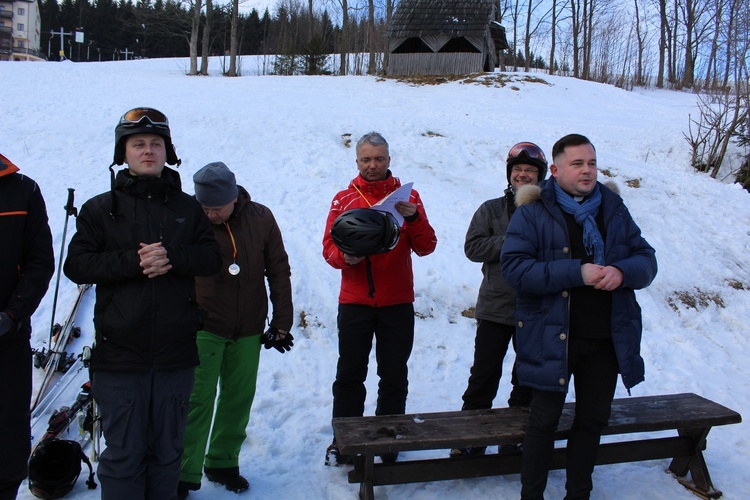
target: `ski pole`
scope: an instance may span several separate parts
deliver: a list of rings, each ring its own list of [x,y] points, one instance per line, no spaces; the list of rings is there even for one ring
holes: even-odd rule
[[[65,209],[66,213],[62,237],[61,248],[58,265],[57,272],[56,282],[53,299],[53,305],[49,334],[49,345],[51,349],[54,327],[54,322],[59,289],[60,280],[62,268],[68,222],[71,215],[77,216],[77,210],[74,205],[74,188],[68,188],[68,196],[66,204],[63,208]]]

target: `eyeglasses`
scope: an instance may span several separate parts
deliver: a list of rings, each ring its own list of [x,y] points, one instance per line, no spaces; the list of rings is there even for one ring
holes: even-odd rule
[[[530,159],[538,160],[547,163],[546,157],[541,149],[536,144],[529,142],[522,142],[513,146],[508,153],[507,161],[518,159],[524,156]]]
[[[141,107],[132,109],[124,114],[120,120],[120,125],[136,125],[141,123],[144,119],[154,125],[170,126],[167,117],[161,112],[152,108]]]
[[[537,175],[540,171],[536,168],[522,168],[519,166],[513,166],[510,170],[514,173],[522,173],[530,175]]]

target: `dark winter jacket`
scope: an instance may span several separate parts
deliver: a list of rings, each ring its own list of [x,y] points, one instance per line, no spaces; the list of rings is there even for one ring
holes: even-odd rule
[[[511,213],[509,205],[512,201],[507,195],[483,203],[475,213],[467,231],[464,247],[465,254],[471,261],[482,263],[483,279],[481,283],[477,300],[475,314],[476,318],[507,325],[515,324],[514,317],[516,294],[515,290],[507,284],[501,273],[500,264],[500,255]]]
[[[562,211],[556,201],[553,178],[541,187],[523,187],[517,195],[518,208],[509,225],[501,259],[502,272],[508,283],[517,290],[516,367],[519,380],[524,385],[547,391],[566,391],[569,383],[567,372],[567,352],[570,294],[572,288],[584,286],[580,260],[571,258],[567,226]],[[611,333],[624,386],[629,389],[644,380],[644,364],[640,354],[642,326],[641,313],[634,291],[648,286],[656,276],[657,268],[654,249],[646,242],[619,195],[599,183],[602,196],[601,207],[605,231],[605,265],[617,267],[623,274],[623,284],[612,293]],[[535,193],[526,204],[526,193]]]
[[[280,230],[271,211],[263,205],[253,202],[245,189],[240,186],[238,198],[233,213],[227,222],[234,238],[237,251],[236,262],[240,269],[239,275],[231,275],[227,269],[233,262],[233,245],[225,224],[212,225],[213,233],[221,248],[222,264],[218,273],[208,277],[196,277],[196,293],[198,304],[206,313],[204,329],[219,336],[234,339],[260,334],[265,330],[268,311],[268,298],[265,285],[267,277],[273,309],[273,317],[270,324],[280,330],[288,332],[292,328],[293,318],[292,295],[290,277],[291,273]]]
[[[31,331],[30,319],[47,291],[50,280],[54,272],[54,254],[45,203],[38,185],[30,178],[17,172],[19,168],[0,154],[0,233],[2,240],[0,247],[0,311],[7,313],[16,320],[16,331],[0,336],[0,343],[22,336],[29,339]]]
[[[72,237],[64,267],[65,274],[76,283],[92,283],[96,285],[96,302],[94,314],[96,341],[92,359],[92,369],[113,371],[154,370],[167,371],[195,366],[198,362],[195,334],[200,327],[201,319],[194,292],[194,276],[206,276],[218,272],[221,261],[218,246],[202,208],[194,198],[182,192],[179,175],[173,170],[165,167],[160,177],[131,176],[126,169],[117,174],[113,191],[96,196],[83,205],[77,220],[77,233]],[[145,276],[137,253],[141,243],[148,244],[162,241],[172,267],[166,274],[152,278]]]
[[[352,266],[346,264],[343,257],[343,252],[336,247],[330,234],[331,227],[336,218],[342,213],[355,208],[368,208],[399,188],[401,184],[399,179],[392,176],[390,170],[385,180],[370,182],[358,175],[350,184],[348,188],[336,194],[332,202],[327,220],[323,242],[323,256],[331,266],[342,271],[342,277],[339,303],[365,305],[378,307],[409,303],[414,301],[413,275],[411,256],[412,251],[420,256],[426,256],[434,251],[437,241],[434,230],[430,225],[419,195],[416,190],[411,191],[410,202],[417,205],[417,217],[410,222],[406,220],[401,228],[399,241],[393,249],[386,253],[370,256],[375,294],[370,298],[365,260]]]

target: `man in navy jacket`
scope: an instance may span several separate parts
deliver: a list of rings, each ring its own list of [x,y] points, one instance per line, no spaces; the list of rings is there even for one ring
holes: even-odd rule
[[[574,375],[576,412],[567,447],[567,499],[589,498],[592,487],[592,475],[601,432],[607,426],[619,372],[627,390],[644,380],[644,364],[640,354],[642,316],[633,291],[648,286],[658,272],[654,249],[646,242],[619,195],[597,181],[596,151],[589,140],[582,135],[572,134],[561,138],[553,147],[550,179],[541,187],[525,187],[515,196],[519,207],[509,225],[501,256],[502,273],[508,283],[518,291],[516,314],[517,355],[516,368],[520,383],[533,389],[530,418],[524,442],[521,495],[523,499],[542,499],[554,448],[554,436],[568,389],[570,377]]]

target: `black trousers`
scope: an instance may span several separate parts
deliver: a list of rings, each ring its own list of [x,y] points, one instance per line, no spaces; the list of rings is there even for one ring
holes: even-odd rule
[[[32,388],[32,371],[31,348],[28,338],[21,334],[9,334],[0,339],[0,393],[2,400],[0,407],[0,429],[4,430],[3,448],[0,454],[0,500],[15,499],[20,484],[27,477],[27,464],[31,450],[30,419],[30,408]]]
[[[189,404],[189,399],[194,383],[194,367],[169,371],[131,372],[115,372],[97,371],[93,373],[92,394],[100,408],[103,434],[107,445],[100,457],[97,472],[101,486],[101,500],[159,499],[176,500]]]
[[[338,317],[339,355],[335,380],[332,387],[333,397],[333,417],[363,416],[366,394],[365,381],[367,376],[369,357],[372,348],[373,334],[376,342],[376,352],[377,372],[379,379],[376,415],[404,414],[408,389],[408,373],[407,362],[411,353],[414,339],[414,309],[412,303],[373,308],[369,306],[345,304],[339,304]]]
[[[503,361],[512,339],[515,350],[515,326],[498,323],[492,321],[479,319],[477,325],[474,353],[474,359],[468,382],[468,386],[463,396],[463,402],[462,410],[488,409],[492,407],[493,401],[497,394],[499,384],[502,374]],[[519,385],[514,364],[511,374],[512,389],[508,402],[508,406],[529,406],[531,401],[532,389]]]
[[[602,430],[608,425],[619,370],[612,339],[583,339],[569,338],[568,373],[573,375],[575,391],[575,415],[567,445],[567,463],[566,500],[579,499],[588,499],[593,486],[591,480]],[[542,499],[554,450],[554,436],[565,400],[566,392],[541,391],[534,389],[531,405],[531,412],[524,442],[521,480],[522,484],[521,499]]]

